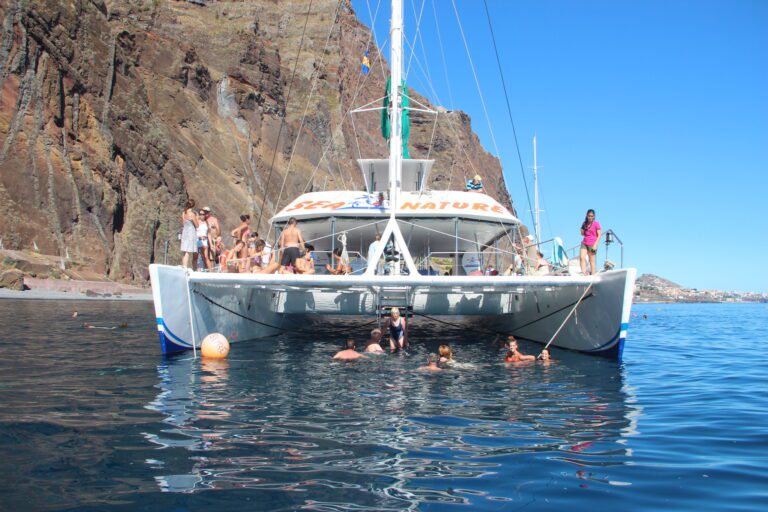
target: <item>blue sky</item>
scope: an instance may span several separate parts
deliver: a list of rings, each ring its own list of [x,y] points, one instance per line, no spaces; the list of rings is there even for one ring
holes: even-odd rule
[[[768,292],[768,9],[768,2],[760,0],[637,1],[535,1],[487,0],[529,186],[532,187],[532,136],[537,135],[541,191],[546,212],[542,213],[542,238],[561,235],[569,247],[579,242],[578,229],[587,208],[594,208],[604,228],[612,228],[625,242],[625,266],[636,266],[640,273],[654,273],[688,287]],[[425,1],[416,56],[424,66],[423,43],[432,83],[414,61],[407,82],[435,103],[467,112],[487,151],[496,154],[461,36],[451,0],[412,0],[417,13]],[[455,0],[490,118],[510,191],[521,218],[529,225],[531,218],[482,0]],[[388,38],[389,0],[382,0],[375,34],[380,45]],[[352,0],[359,18],[370,27],[368,5],[373,12],[379,0]],[[413,42],[417,22],[413,7],[406,0],[405,23],[407,37]],[[444,70],[433,10],[434,4],[448,66]],[[611,260],[619,255],[612,249]]]

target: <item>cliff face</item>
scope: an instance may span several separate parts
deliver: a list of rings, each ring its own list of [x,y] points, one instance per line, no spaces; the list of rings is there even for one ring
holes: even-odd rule
[[[147,264],[162,260],[164,241],[172,237],[170,259],[177,262],[178,244],[174,237],[183,203],[193,197],[199,207],[210,205],[226,229],[234,226],[240,213],[250,213],[263,232],[274,212],[304,190],[363,188],[355,157],[386,157],[388,148],[380,136],[378,112],[355,115],[353,124],[347,111],[383,96],[386,67],[365,26],[358,21],[347,0],[315,0],[307,18],[308,0],[205,1],[141,0],[0,0],[2,27],[0,54],[0,202],[0,238],[5,249],[30,249],[83,261],[114,279],[139,282],[148,279]],[[411,158],[436,158],[431,187],[435,189],[462,188],[464,179],[480,172],[489,194],[510,207],[498,161],[482,148],[465,113],[441,113],[433,134],[434,116],[412,114]],[[370,43],[371,73],[359,73],[360,58]]]

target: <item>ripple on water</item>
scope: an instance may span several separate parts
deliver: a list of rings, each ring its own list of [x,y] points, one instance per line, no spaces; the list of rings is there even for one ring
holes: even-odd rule
[[[0,307],[4,340],[14,338],[14,351],[0,343],[0,470],[5,476],[0,492],[8,509],[123,508],[152,510],[213,508],[230,509],[252,501],[261,509],[366,510],[487,510],[588,508],[760,509],[766,503],[765,482],[768,474],[760,458],[768,442],[764,386],[768,355],[755,344],[768,340],[768,309],[760,305],[647,305],[635,307],[623,364],[554,350],[554,364],[504,365],[491,341],[463,339],[454,331],[413,321],[413,348],[408,356],[386,356],[349,364],[328,360],[345,333],[320,332],[313,342],[288,336],[264,342],[235,345],[229,360],[212,362],[185,355],[166,359],[159,357],[150,304],[3,301]],[[428,352],[449,341],[460,363],[438,375],[415,372]],[[126,321],[127,329],[82,329],[82,322],[108,327]],[[81,312],[76,322],[70,317],[74,308]]]

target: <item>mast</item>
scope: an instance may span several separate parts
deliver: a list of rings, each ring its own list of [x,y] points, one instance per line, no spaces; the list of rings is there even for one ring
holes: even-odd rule
[[[391,209],[390,218],[394,220],[399,191],[402,171],[402,121],[400,93],[402,78],[403,5],[402,0],[392,0],[392,8],[390,33],[391,49],[390,53],[391,65],[391,72],[390,81],[391,85],[390,100],[391,109],[390,114],[390,144],[389,167],[390,205],[394,205]]]
[[[390,116],[389,195],[390,217],[382,234],[381,242],[376,249],[364,275],[373,275],[377,266],[371,262],[378,262],[388,241],[393,237],[397,249],[402,256],[410,275],[414,277],[420,276],[396,220],[396,215],[402,179],[402,104],[401,91],[402,87],[403,9],[403,0],[391,0],[390,53],[391,72],[390,79]],[[394,265],[393,275],[400,275],[400,261]]]
[[[533,165],[534,187],[534,229],[537,244],[541,242],[540,227],[540,210],[539,206],[538,183],[537,153],[536,136],[534,134],[533,141]]]

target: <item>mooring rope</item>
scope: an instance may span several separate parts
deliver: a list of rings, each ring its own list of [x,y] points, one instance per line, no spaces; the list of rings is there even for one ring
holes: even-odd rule
[[[308,330],[299,328],[297,329],[288,329],[276,326],[260,321],[237,312],[215,301],[199,290],[193,290],[193,293],[200,296],[211,304],[216,306],[234,315],[254,323],[277,330],[285,332],[291,332],[308,333],[317,334],[317,329]],[[350,331],[364,327],[377,321],[375,318],[374,320],[358,325],[352,327],[347,330]]]

